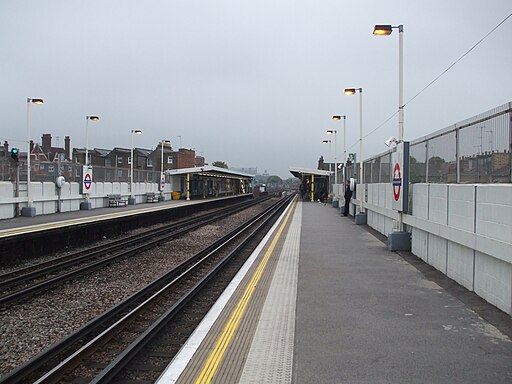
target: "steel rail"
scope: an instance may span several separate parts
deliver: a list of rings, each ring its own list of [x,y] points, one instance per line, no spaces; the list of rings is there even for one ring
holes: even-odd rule
[[[171,280],[174,279],[196,262],[207,254],[218,248],[221,244],[234,235],[244,225],[242,225],[214,243],[190,258],[182,262],[166,273],[142,289],[117,304],[113,307],[81,327],[74,332],[52,345],[31,359],[0,378],[0,384],[11,384],[19,382],[34,374],[34,372],[42,370],[48,363],[71,350],[73,345],[94,336],[109,323],[120,317],[130,308],[134,307],[160,289]],[[268,214],[276,204],[274,204],[256,217],[258,217]]]
[[[234,207],[230,207],[219,212],[210,213],[199,217],[186,220],[166,226],[155,231],[148,231],[143,234],[131,236],[127,239],[116,240],[114,246],[110,243],[103,246],[98,246],[89,251],[80,251],[80,253],[89,252],[89,255],[83,255],[73,260],[67,260],[57,265],[51,266],[44,268],[40,271],[35,271],[29,274],[31,278],[25,278],[21,276],[16,279],[19,284],[29,281],[36,277],[55,272],[90,261],[90,263],[72,271],[63,273],[52,278],[11,293],[0,296],[0,306],[8,304],[23,299],[27,296],[42,292],[55,287],[77,276],[86,274],[101,268],[117,260],[135,252],[147,249],[160,243],[182,235],[199,227],[221,219],[242,210],[259,203],[263,201],[257,201],[247,205],[240,204]],[[97,261],[90,260],[99,258],[110,253],[112,255]]]

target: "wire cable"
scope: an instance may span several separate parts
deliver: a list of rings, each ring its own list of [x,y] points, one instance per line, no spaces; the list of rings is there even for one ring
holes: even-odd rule
[[[511,13],[506,17],[492,29],[468,50],[440,74],[430,82],[413,97],[405,103],[404,103],[403,107],[410,103],[433,84],[446,73],[452,68],[466,56],[480,44],[490,35],[511,17],[512,17],[512,13]],[[367,134],[363,136],[363,139],[369,136],[385,125],[388,122],[396,115],[400,112],[396,110],[391,116],[378,126]],[[352,149],[360,141],[358,140],[346,149]]]
[[[446,73],[452,68],[473,50],[480,44],[490,35],[497,29],[507,20],[512,16],[512,12],[498,24],[489,32],[476,43],[467,51],[440,74],[429,83],[420,91],[416,95],[406,102],[403,106],[404,107],[411,102],[427,89]]]

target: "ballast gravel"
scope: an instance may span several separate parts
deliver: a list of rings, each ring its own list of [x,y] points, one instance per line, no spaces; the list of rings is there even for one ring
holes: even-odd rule
[[[81,277],[17,305],[0,308],[0,376],[7,373],[31,358],[143,287],[179,263],[207,246],[269,206],[273,200],[250,208],[210,225],[205,226],[182,237],[161,244],[147,251],[108,266],[103,269]]]

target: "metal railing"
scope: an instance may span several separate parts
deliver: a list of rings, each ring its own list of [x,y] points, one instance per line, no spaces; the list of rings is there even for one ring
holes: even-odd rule
[[[415,140],[410,143],[410,183],[512,183],[512,101],[501,106]],[[385,152],[364,161],[364,184],[391,182],[391,155],[393,148]],[[347,166],[347,177],[358,178],[359,163]]]

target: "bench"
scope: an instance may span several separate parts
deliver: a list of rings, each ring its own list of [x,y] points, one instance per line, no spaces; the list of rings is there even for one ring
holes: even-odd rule
[[[147,193],[146,194],[146,202],[149,203],[157,203],[159,200],[159,196],[154,193],[156,192],[149,192]]]
[[[123,199],[120,194],[109,194],[111,195],[107,195],[107,197],[109,200],[109,207],[116,207],[123,206],[127,206],[128,201],[127,199]]]

